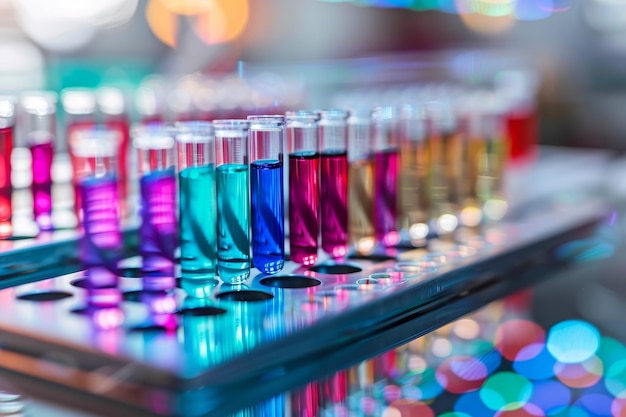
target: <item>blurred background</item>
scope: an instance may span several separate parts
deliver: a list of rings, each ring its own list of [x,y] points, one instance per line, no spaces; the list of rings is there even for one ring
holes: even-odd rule
[[[470,79],[486,67],[515,62],[538,71],[540,75],[539,105],[542,144],[626,149],[623,137],[626,120],[621,114],[626,105],[624,66],[626,62],[626,0],[207,0],[0,0],[0,92],[10,93],[33,89],[61,90],[68,87],[89,87],[112,86],[134,90],[152,73],[182,83],[193,74],[239,78],[280,76],[283,84],[293,83],[298,95],[305,91],[315,105],[315,90],[328,91],[350,83],[421,81],[443,73]]]

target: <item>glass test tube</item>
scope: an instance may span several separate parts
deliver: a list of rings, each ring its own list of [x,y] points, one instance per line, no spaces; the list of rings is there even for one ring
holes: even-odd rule
[[[397,217],[398,213],[397,198],[399,167],[399,156],[397,138],[397,133],[395,129],[396,117],[394,108],[389,106],[375,108],[372,113],[374,161],[374,226],[376,239],[387,247],[396,246],[399,242],[400,238],[397,228]]]
[[[223,281],[230,284],[241,283],[249,277],[250,271],[250,191],[248,150],[248,134],[250,122],[244,120],[214,120],[216,143],[216,176],[218,232],[217,236],[218,258],[218,274]]]
[[[11,157],[13,146],[13,140],[15,124],[15,108],[16,98],[11,96],[0,96],[0,189],[0,238],[5,238],[11,236],[13,229],[11,221],[12,217],[12,195],[11,172]]]
[[[35,91],[22,94],[20,104],[24,114],[20,121],[21,132],[31,153],[31,163],[32,179],[31,188],[33,200],[33,217],[40,231],[48,231],[53,229],[52,218],[52,180],[51,173],[56,133],[56,112],[57,94],[51,91]]]
[[[374,216],[373,212],[374,196],[374,163],[371,148],[371,119],[369,113],[365,115],[353,112],[347,121],[348,127],[348,147],[349,169],[348,205],[349,213],[348,218],[349,240],[359,254],[369,254],[374,250],[376,242],[374,231]]]
[[[174,258],[177,245],[176,192],[175,165],[174,151],[175,149],[174,128],[160,123],[141,123],[133,126],[131,133],[133,140],[133,145],[138,154],[138,164],[140,179],[140,205],[141,225],[139,229],[139,252],[142,258],[142,280],[144,291],[159,291],[173,289],[175,285],[174,270]]]
[[[320,112],[319,133],[321,157],[320,184],[321,224],[321,244],[324,251],[335,258],[341,258],[347,254],[348,236],[348,217],[347,208],[348,190],[347,121],[349,113],[343,110],[328,110]]]
[[[286,127],[289,158],[289,196],[290,256],[293,261],[305,265],[312,265],[317,261],[319,226],[319,164],[318,141],[318,128],[319,114],[315,112],[303,111],[286,112]]]
[[[427,123],[428,166],[430,190],[430,217],[436,232],[442,236],[452,233],[457,227],[459,222],[458,216],[465,192],[463,184],[466,160],[465,142],[458,128],[457,120],[452,104],[445,100],[425,102],[425,114]]]
[[[176,135],[177,147],[177,158],[179,193],[179,211],[180,264],[184,287],[187,280],[201,281],[215,277],[217,260],[217,201],[215,179],[215,136],[213,126],[210,122],[186,122],[177,124],[178,131]]]
[[[285,236],[284,219],[284,190],[283,165],[284,116],[247,116],[250,123],[251,198],[252,218],[252,256],[254,267],[267,274],[274,274],[283,269],[285,256],[284,247]]]
[[[399,206],[400,210],[399,223],[403,244],[406,243],[411,246],[422,246],[429,233],[428,218],[429,203],[428,199],[426,128],[422,105],[404,105],[401,110],[399,123],[400,153],[400,179]]]
[[[74,170],[77,176],[76,180],[82,204],[83,218],[83,236],[81,242],[81,260],[86,269],[88,298],[87,303],[89,307],[112,307],[121,303],[121,294],[118,288],[117,262],[121,259],[123,242],[120,227],[120,220],[117,202],[118,197],[116,171],[116,160],[118,132],[97,126],[75,129],[72,144],[72,151],[75,156]]]
[[[68,88],[61,91],[61,102],[64,113],[64,120],[66,128],[66,137],[71,161],[73,167],[77,166],[72,149],[74,148],[73,143],[77,140],[75,137],[75,132],[91,127],[95,124],[96,96],[92,90],[80,88]],[[73,173],[74,197],[74,204],[76,216],[80,221],[80,212],[81,208],[80,193],[76,179],[76,172]]]

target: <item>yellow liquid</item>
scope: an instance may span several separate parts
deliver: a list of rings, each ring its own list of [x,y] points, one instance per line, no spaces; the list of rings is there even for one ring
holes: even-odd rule
[[[373,161],[369,160],[350,162],[349,171],[348,204],[349,216],[349,238],[351,243],[359,253],[371,253],[375,245],[375,239],[373,221],[373,200],[374,182]]]
[[[400,176],[400,191],[398,195],[400,212],[398,223],[398,228],[408,230],[411,240],[424,239],[428,231],[427,227],[428,219],[429,203],[428,180],[427,175],[428,171],[427,148],[425,142],[412,141],[403,145],[401,149],[400,156],[401,169]]]
[[[465,143],[461,134],[453,133],[428,137],[428,149],[430,200],[430,219],[436,219],[445,214],[453,214],[457,213],[464,199],[465,189],[464,181],[466,154]]]

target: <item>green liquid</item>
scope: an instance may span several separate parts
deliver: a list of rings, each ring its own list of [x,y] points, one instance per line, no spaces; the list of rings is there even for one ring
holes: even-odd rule
[[[181,268],[183,279],[190,278],[209,279],[215,277],[216,265],[217,241],[216,236],[217,214],[215,178],[214,164],[204,166],[185,168],[179,174],[179,220],[181,263]]]
[[[216,173],[218,212],[218,274],[225,283],[239,283],[246,280],[250,273],[250,235],[249,231],[250,219],[249,176],[248,164],[224,164],[217,168]]]

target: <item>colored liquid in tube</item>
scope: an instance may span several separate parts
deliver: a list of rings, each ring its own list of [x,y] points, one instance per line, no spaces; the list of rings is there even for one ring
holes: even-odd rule
[[[247,164],[224,164],[217,167],[216,172],[218,211],[218,273],[224,282],[233,283],[240,283],[249,277],[250,260],[249,220],[249,170]]]
[[[33,198],[33,210],[34,218],[41,231],[52,230],[52,185],[51,170],[54,152],[53,143],[49,141],[47,142],[34,144],[30,146],[32,161],[32,180],[31,187]]]
[[[81,157],[76,155],[72,150],[80,141],[84,131],[94,128],[94,122],[90,120],[76,120],[68,123],[67,130],[68,139],[70,151],[70,157],[73,167],[81,166]],[[76,179],[76,173],[75,171],[73,176],[74,196],[74,208],[77,219],[81,219],[80,210],[81,212],[81,203],[79,185]]]
[[[429,205],[428,200],[427,161],[426,146],[425,141],[411,141],[402,145],[402,150],[400,154],[401,171],[400,178],[400,189],[399,202],[401,215],[400,216],[399,226],[401,230],[405,230],[408,234],[408,239],[412,245],[419,245],[424,243],[424,239],[428,236],[429,231],[428,222],[428,209]]]
[[[317,152],[295,152],[289,155],[289,176],[290,180],[289,209],[291,259],[299,264],[312,265],[317,261],[319,226],[319,156]]]
[[[157,291],[175,288],[174,267],[174,253],[177,246],[177,226],[175,201],[176,181],[173,167],[168,169],[156,170],[142,176],[140,182],[142,223],[139,232],[139,252],[143,259],[142,268],[142,274],[144,290]]]
[[[507,129],[510,145],[510,157],[514,160],[532,158],[535,153],[535,148],[538,141],[537,122],[537,118],[533,109],[529,109],[524,111],[513,111],[507,118]]]
[[[321,206],[321,218],[322,250],[334,257],[342,257],[347,254],[348,232],[347,193],[348,181],[348,168],[347,151],[335,153],[327,151],[321,154],[321,164],[320,181],[322,185],[320,192]]]
[[[217,250],[216,212],[217,208],[215,185],[215,168],[213,164],[191,167],[181,170],[179,174],[179,216],[181,255],[180,263],[183,276],[190,274],[210,278],[214,277],[216,272]]]
[[[117,261],[121,258],[122,242],[122,237],[120,229],[118,209],[114,202],[118,199],[116,177],[111,175],[98,178],[94,177],[86,178],[79,182],[80,195],[83,206],[83,224],[84,234],[81,244],[82,249],[81,258],[87,277],[88,305],[95,307],[108,307],[117,305],[122,299],[118,287],[118,276],[114,272],[117,267]]]
[[[274,273],[280,271],[284,265],[284,240],[285,236],[283,219],[284,215],[283,176],[283,163],[278,160],[257,160],[251,164],[251,200],[253,227],[252,243],[253,251],[253,261],[256,268],[266,273]]]
[[[374,200],[374,223],[376,239],[381,242],[386,246],[393,246],[399,242],[399,235],[397,231],[397,189],[399,170],[399,154],[397,150],[388,150],[375,153],[374,158],[375,175]]]
[[[373,251],[376,241],[374,234],[374,216],[373,212],[374,196],[374,165],[372,160],[361,160],[350,163],[348,179],[349,179],[348,195],[349,221],[349,234],[351,243],[354,245],[358,253],[367,254]]]
[[[0,238],[4,238],[10,236],[13,230],[11,222],[12,214],[12,196],[11,173],[11,156],[13,140],[13,128],[9,127],[0,129]]]
[[[121,213],[122,217],[126,217],[128,210],[127,204],[128,194],[128,173],[129,165],[128,158],[130,143],[130,127],[128,121],[122,117],[110,117],[106,124],[108,128],[119,131],[121,140],[118,145],[117,159],[118,161],[117,167],[119,198]]]

